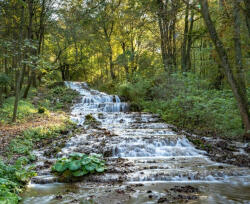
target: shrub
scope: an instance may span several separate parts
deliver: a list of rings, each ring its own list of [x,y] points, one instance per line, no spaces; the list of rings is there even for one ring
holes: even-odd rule
[[[145,81],[143,77],[136,77],[129,82],[121,83],[117,88],[119,94],[127,99],[132,104],[132,110],[139,110],[138,107],[142,107],[143,111],[157,113],[167,122],[175,125],[181,128],[195,132],[199,134],[228,137],[237,137],[244,133],[241,120],[237,105],[231,90],[227,89],[217,90],[212,88],[207,80],[200,79],[199,77],[191,73],[175,73],[170,76],[164,74],[152,76],[151,78]],[[250,93],[250,89],[248,89],[248,96]]]
[[[49,108],[53,110],[56,110],[61,109],[70,105],[77,96],[79,96],[79,93],[76,91],[71,89],[64,86],[57,86],[49,90],[48,94],[46,96],[45,100],[47,100],[51,102],[47,108]]]
[[[15,204],[20,200],[18,194],[22,192],[22,187],[26,184],[28,183],[31,178],[31,177],[36,176],[36,173],[31,169],[33,168],[25,169],[23,167],[25,158],[20,158],[22,159],[17,160],[15,165],[7,165],[2,161],[0,159],[0,203]]]

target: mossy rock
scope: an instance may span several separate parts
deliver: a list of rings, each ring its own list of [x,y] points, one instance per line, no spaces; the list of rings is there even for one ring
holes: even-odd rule
[[[96,118],[92,116],[94,115],[89,114],[85,116],[85,120],[84,124],[87,125],[94,125],[95,126],[100,125],[100,122],[96,120]]]

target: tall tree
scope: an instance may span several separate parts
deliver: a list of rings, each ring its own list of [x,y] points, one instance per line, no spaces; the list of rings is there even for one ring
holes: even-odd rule
[[[244,123],[245,131],[245,138],[250,139],[250,122],[249,118],[250,118],[248,106],[248,102],[246,94],[244,85],[245,83],[243,78],[242,77],[242,72],[240,72],[241,74],[237,73],[237,77],[235,77],[232,70],[232,66],[230,63],[227,52],[220,38],[219,37],[214,24],[212,20],[209,12],[209,8],[208,1],[206,0],[199,0],[201,7],[201,12],[208,31],[212,41],[213,41],[215,47],[219,57],[221,66],[223,69],[230,85],[234,95],[237,101],[243,123]],[[237,11],[235,14],[236,22],[237,20]],[[235,48],[239,49],[237,42]],[[238,32],[237,29],[237,24],[236,27],[236,33]],[[238,50],[236,54],[237,55],[239,55]],[[237,60],[237,64],[239,64],[239,61]]]

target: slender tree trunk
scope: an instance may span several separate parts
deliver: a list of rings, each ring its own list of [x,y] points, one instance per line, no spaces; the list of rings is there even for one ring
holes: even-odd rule
[[[17,66],[16,68],[16,79],[15,96],[14,108],[13,113],[12,122],[16,122],[17,113],[18,107],[19,97],[20,87],[20,83],[23,73],[24,75],[24,70],[22,69],[20,74]],[[21,67],[22,52],[21,49],[23,38],[23,33],[24,15],[24,6],[22,6],[21,17],[19,32],[18,52],[19,67]]]
[[[8,60],[6,56],[4,59],[5,73],[8,77],[8,71],[9,73],[8,66]],[[4,87],[4,91],[6,96],[8,95],[8,89],[6,84]],[[6,55],[7,57],[7,48],[5,53]]]
[[[3,102],[3,88],[4,87],[0,86],[0,108],[2,106]]]
[[[159,24],[161,39],[161,48],[162,60],[164,68],[164,69],[167,73],[168,69],[168,61],[167,57],[166,44],[164,35],[165,37],[163,30],[163,23],[161,18],[160,16],[158,20]]]
[[[128,81],[129,77],[129,68],[127,64],[127,60],[124,65],[124,67],[126,75],[126,78]],[[125,56],[126,52],[126,45],[123,41],[121,44],[123,52],[124,57],[126,57],[126,54]]]
[[[28,77],[28,82],[24,92],[23,98],[26,99],[28,96],[29,90],[31,86],[32,82],[32,81],[34,77],[33,74],[34,76],[34,72],[31,68],[31,70],[30,73],[31,71],[29,78]]]
[[[29,0],[28,4],[29,12],[29,18],[28,35],[28,40],[32,41],[33,39],[33,22],[34,10],[33,12],[34,7],[33,2],[34,4],[34,0]],[[37,86],[34,86],[35,75],[35,71],[33,67],[30,67],[30,73],[31,71],[29,78],[28,77],[28,82],[24,92],[23,98],[26,99],[28,96],[29,91],[32,83],[33,81],[33,86],[35,87]],[[36,52],[35,51],[32,47],[31,49],[30,47],[29,52],[31,55],[35,55]],[[40,49],[40,46],[37,48]],[[39,42],[40,44],[40,39]],[[34,63],[35,65],[35,62]]]
[[[20,85],[20,91],[22,89],[24,81],[24,78],[26,70],[26,65],[23,65],[23,71],[24,73],[21,78]]]
[[[244,3],[246,8],[245,13],[246,23],[248,30],[249,38],[250,36],[250,1],[248,0],[244,0]]]
[[[191,14],[190,25],[188,35],[186,56],[186,66],[188,71],[191,70],[191,53],[192,39],[192,35],[194,20],[194,12],[192,9]]]
[[[201,12],[211,38],[213,42],[217,52],[218,53],[221,65],[224,70],[225,74],[230,85],[234,95],[237,101],[239,110],[240,110],[241,117],[245,127],[245,135],[246,139],[250,140],[250,125],[249,114],[248,103],[246,95],[244,95],[244,91],[242,90],[241,83],[236,81],[235,77],[234,77],[230,63],[224,46],[222,42],[219,38],[216,30],[211,18],[209,11],[208,3],[207,0],[199,0],[201,7]]]
[[[189,4],[187,4],[185,12],[185,21],[184,32],[183,41],[181,49],[181,59],[182,71],[185,72],[187,71],[187,61],[186,63],[187,57],[187,45],[188,33],[189,21],[188,23],[189,11]]]
[[[112,80],[116,79],[115,78],[114,69],[113,57],[113,53],[112,49],[111,42],[109,42],[109,58],[110,72]]]

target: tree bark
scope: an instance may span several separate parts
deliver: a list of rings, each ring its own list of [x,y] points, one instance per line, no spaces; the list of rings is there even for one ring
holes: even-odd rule
[[[244,3],[246,8],[245,13],[246,23],[248,30],[249,38],[250,36],[250,1],[248,0],[244,0]]]
[[[32,81],[34,78],[33,74],[34,76],[34,70],[31,69],[31,73],[28,79],[28,82],[24,92],[23,98],[26,99],[28,96],[29,90],[31,86],[32,82]]]
[[[182,71],[185,72],[187,71],[187,61],[186,63],[187,57],[187,46],[188,32],[189,28],[188,30],[189,24],[188,20],[189,14],[189,1],[187,5],[186,4],[185,15],[185,19],[184,32],[183,41],[181,49],[181,59]]]
[[[186,59],[186,63],[187,71],[190,71],[191,69],[191,51],[192,41],[193,43],[192,35],[194,20],[194,12],[192,9],[191,14],[190,25],[188,35],[187,44]]]
[[[15,65],[16,69],[16,79],[15,96],[14,108],[13,113],[12,122],[16,122],[17,113],[18,109],[19,96],[20,90],[20,84],[22,76],[24,73],[24,69],[21,70],[21,73],[19,73],[19,71],[17,67]],[[21,17],[19,31],[18,49],[18,53],[19,67],[21,67],[21,61],[22,57],[21,48],[23,40],[23,33],[24,15],[24,6],[22,6],[21,13]],[[22,0],[24,1],[26,0]]]
[[[218,53],[221,65],[224,70],[225,74],[230,85],[237,102],[241,117],[244,124],[245,130],[245,136],[247,140],[249,140],[250,125],[249,116],[249,112],[247,98],[243,91],[242,92],[241,83],[237,82],[233,74],[231,66],[228,57],[227,53],[224,46],[222,42],[219,38],[217,32],[213,23],[209,12],[208,1],[206,0],[199,0],[201,7],[201,12],[210,36],[216,49],[217,53]]]

